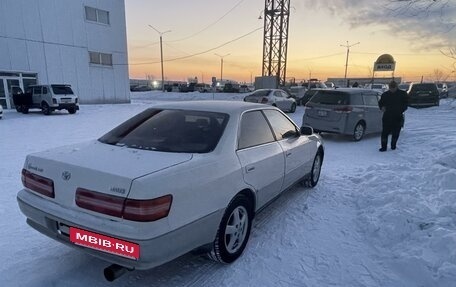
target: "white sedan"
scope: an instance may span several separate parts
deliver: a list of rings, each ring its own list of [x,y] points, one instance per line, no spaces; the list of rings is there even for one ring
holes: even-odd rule
[[[322,140],[309,126],[300,128],[276,107],[240,102],[215,102],[188,102],[157,105],[133,117],[97,140],[28,155],[22,173],[23,188],[17,195],[18,203],[30,226],[53,239],[113,263],[105,271],[106,279],[112,281],[128,269],[147,269],[160,265],[195,249],[204,248],[214,260],[230,264],[241,255],[247,243],[255,213],[295,183],[304,183],[313,188],[318,182],[324,155]]]
[[[245,102],[257,103],[266,104],[276,107],[285,112],[295,113],[297,104],[296,100],[291,97],[288,93],[280,89],[259,89],[244,98]]]

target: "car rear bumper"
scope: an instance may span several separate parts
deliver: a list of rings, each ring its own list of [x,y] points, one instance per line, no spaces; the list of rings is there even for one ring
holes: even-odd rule
[[[340,120],[338,121],[329,121],[322,119],[318,119],[304,116],[303,119],[303,125],[311,126],[313,129],[319,132],[324,132],[342,134],[346,134],[346,123],[347,121],[346,116],[342,116]]]
[[[27,218],[27,223],[33,228],[45,235],[64,244],[109,262],[133,269],[146,270],[161,265],[174,259],[192,250],[210,243],[215,239],[216,232],[224,211],[223,209],[215,212],[177,229],[151,239],[143,240],[138,240],[122,237],[115,234],[116,230],[111,233],[98,231],[88,227],[82,222],[77,223],[76,220],[67,220],[49,213],[33,206],[26,202],[26,198],[23,193],[29,193],[25,190],[21,190],[17,197],[18,204],[22,212]],[[96,233],[137,244],[139,245],[140,255],[138,260],[130,259],[73,244],[70,240],[69,234],[65,234],[68,227],[74,227]]]

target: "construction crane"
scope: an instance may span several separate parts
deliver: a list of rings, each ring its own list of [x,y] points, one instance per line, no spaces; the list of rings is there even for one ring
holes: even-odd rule
[[[278,82],[281,86],[285,85],[286,77],[287,56],[288,42],[288,33],[290,9],[290,0],[265,0],[264,19],[263,57],[262,76],[275,76],[278,78]]]

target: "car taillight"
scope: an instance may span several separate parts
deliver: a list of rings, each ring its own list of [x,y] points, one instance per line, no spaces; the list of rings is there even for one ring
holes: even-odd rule
[[[55,197],[54,188],[54,184],[52,180],[35,174],[30,172],[23,168],[21,177],[24,187],[48,197],[53,198]]]
[[[53,104],[57,104],[57,101],[54,97],[52,100]]]
[[[148,200],[126,199],[122,197],[104,194],[80,188],[77,188],[75,200],[77,205],[82,208],[96,212],[133,221],[146,222],[154,221],[168,216],[172,201],[172,196],[170,195]]]
[[[78,103],[78,98],[75,98],[75,103]]]
[[[123,217],[128,220],[145,222],[146,221],[154,221],[168,216],[172,202],[172,195],[167,195],[165,196],[149,200],[143,200],[127,199],[125,204],[125,208],[123,213]]]
[[[352,112],[353,108],[350,106],[341,106],[343,107],[338,107],[334,108],[334,111],[338,113],[348,113]]]
[[[261,101],[262,104],[268,103],[269,99],[265,97],[263,97]]]
[[[75,201],[77,206],[86,209],[100,213],[117,217],[121,217],[125,198],[109,195],[88,190],[80,188],[79,187],[76,191]]]

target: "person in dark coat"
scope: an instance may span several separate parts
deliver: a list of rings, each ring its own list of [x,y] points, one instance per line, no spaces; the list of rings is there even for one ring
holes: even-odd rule
[[[383,93],[379,102],[379,107],[383,112],[383,116],[382,121],[383,127],[381,137],[381,147],[379,151],[383,152],[387,150],[388,138],[390,134],[392,135],[391,140],[391,149],[394,150],[396,149],[398,139],[403,122],[403,113],[406,111],[408,102],[407,99],[407,94],[405,91],[398,89],[398,85],[395,81],[389,82],[389,90]]]

